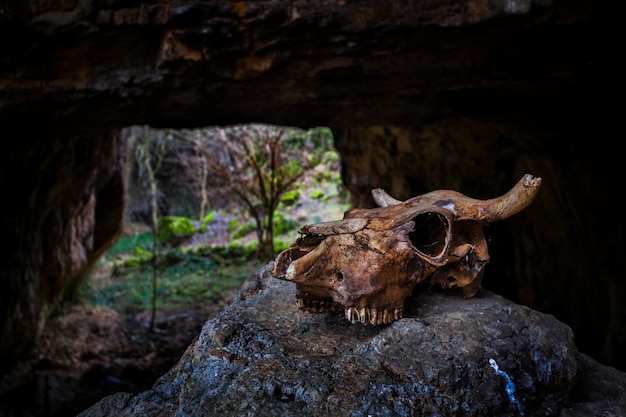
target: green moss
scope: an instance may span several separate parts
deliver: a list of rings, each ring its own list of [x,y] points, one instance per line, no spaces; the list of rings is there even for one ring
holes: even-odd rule
[[[214,211],[210,211],[204,218],[201,223],[205,226],[209,224],[214,220],[216,212]]]
[[[311,198],[315,199],[319,199],[323,197],[324,197],[325,193],[319,190],[315,190],[311,195]]]
[[[232,237],[234,239],[238,239],[243,237],[255,231],[256,229],[256,222],[252,220],[251,220],[246,223],[237,229],[233,232]],[[237,222],[237,225],[239,225],[239,222]]]
[[[173,216],[165,216],[160,218],[159,217],[158,234],[158,240],[162,243],[176,243],[178,239],[184,238],[193,235],[196,231],[191,220],[187,217]]]
[[[286,192],[281,198],[281,203],[282,203],[286,205],[294,205],[298,200],[300,196],[300,190],[297,189]]]

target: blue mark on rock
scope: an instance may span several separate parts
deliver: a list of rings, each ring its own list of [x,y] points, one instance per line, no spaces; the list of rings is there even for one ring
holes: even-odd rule
[[[505,372],[500,370],[495,360],[490,358],[489,361],[490,366],[494,369],[495,373],[505,378],[506,384],[505,390],[508,396],[509,400],[517,409],[520,415],[523,416],[524,414],[520,403],[514,395],[515,391],[515,386],[510,376]]]

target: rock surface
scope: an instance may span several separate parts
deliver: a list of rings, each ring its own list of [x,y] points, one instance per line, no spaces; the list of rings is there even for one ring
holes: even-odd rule
[[[622,412],[626,410],[623,389],[626,385],[626,376],[610,368],[596,375],[613,372],[617,387],[602,398],[589,398],[589,402],[576,408],[572,406],[580,360],[571,329],[554,318],[511,302],[485,290],[476,297],[465,301],[455,292],[421,291],[410,300],[408,316],[387,326],[351,325],[343,316],[307,315],[296,308],[294,284],[270,277],[271,262],[246,281],[238,298],[230,307],[206,323],[197,341],[189,347],[177,365],[155,383],[152,389],[134,396],[122,393],[108,397],[81,413],[79,417],[130,416],[304,416],[322,415],[329,416],[404,416],[421,415],[474,416],[496,415],[501,416],[578,416],[584,410]],[[594,370],[593,361],[585,358],[584,365]]]
[[[595,16],[587,1],[571,5],[553,0],[473,1],[461,4],[450,0],[402,2],[373,0],[347,1],[270,0],[258,1],[140,1],[120,0],[108,2],[70,0],[63,2],[33,2],[18,7],[13,1],[0,8],[0,36],[16,40],[1,46],[0,101],[0,120],[10,131],[37,130],[51,126],[62,130],[69,121],[73,130],[108,129],[136,124],[189,127],[259,121],[285,125],[349,127],[399,123],[450,113],[466,99],[463,89],[502,88],[513,97],[522,90],[531,91],[546,87],[545,76],[550,80],[550,95],[580,79],[579,65],[587,65],[588,42],[573,50],[566,35],[573,25],[585,25]],[[20,122],[27,115],[32,123],[25,125]]]

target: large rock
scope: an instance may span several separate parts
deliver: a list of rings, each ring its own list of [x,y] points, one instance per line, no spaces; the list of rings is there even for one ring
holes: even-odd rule
[[[137,124],[189,127],[259,121],[293,126],[330,126],[336,128],[398,124],[418,125],[429,118],[514,108],[526,105],[564,115],[580,101],[594,98],[596,83],[606,85],[619,58],[609,53],[619,22],[610,9],[589,0],[577,2],[546,0],[506,0],[458,2],[450,0],[404,2],[371,0],[341,1],[281,0],[247,1],[218,0],[208,1],[118,1],[70,0],[59,2],[6,2],[0,12],[0,37],[13,40],[0,46],[0,120],[7,131],[18,133],[54,129],[108,129]]]
[[[81,413],[79,417],[132,416],[334,416],[404,416],[421,415],[476,416],[494,415],[557,416],[564,410],[577,415],[571,401],[576,385],[579,359],[571,329],[554,318],[514,303],[485,290],[473,299],[465,300],[456,292],[420,292],[410,300],[408,316],[389,325],[381,326],[350,324],[343,316],[307,315],[295,307],[295,286],[291,283],[274,279],[269,274],[271,263],[247,280],[237,301],[216,317],[206,323],[197,341],[190,346],[176,366],[156,382],[152,389],[134,396],[122,393],[108,397]],[[600,408],[620,413],[626,409],[623,395],[609,394]],[[617,372],[620,378],[612,380],[625,387],[626,375]],[[598,410],[598,404],[590,403],[586,409]]]

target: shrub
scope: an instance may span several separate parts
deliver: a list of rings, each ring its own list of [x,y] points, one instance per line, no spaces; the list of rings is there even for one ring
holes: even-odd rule
[[[176,245],[186,238],[194,234],[195,233],[195,229],[191,220],[185,217],[171,216],[166,216],[159,218],[158,231],[158,241],[163,244],[172,245]]]

